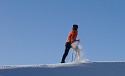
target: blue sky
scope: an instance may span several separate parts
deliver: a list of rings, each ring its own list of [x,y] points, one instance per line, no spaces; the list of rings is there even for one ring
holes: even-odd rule
[[[70,31],[73,24],[78,24],[79,26],[79,34],[77,38],[81,40],[80,44],[83,46],[84,58],[86,58],[90,60],[91,61],[125,61],[125,7],[125,1],[123,0],[0,0],[0,65],[8,65],[29,64],[49,64],[60,63],[65,47],[65,41],[67,37],[69,31]],[[69,54],[66,60],[67,61],[71,60],[71,56],[72,50],[70,50]]]

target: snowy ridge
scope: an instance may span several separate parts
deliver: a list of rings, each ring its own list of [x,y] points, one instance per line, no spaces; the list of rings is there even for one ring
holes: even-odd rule
[[[70,63],[66,63],[62,64],[61,63],[53,64],[40,64],[26,65],[6,65],[0,66],[0,69],[9,69],[22,68],[38,68],[36,67],[43,68],[53,68],[60,67],[64,67],[69,66],[67,67],[72,66],[73,66],[82,62],[74,63],[76,62],[68,62]]]
[[[125,62],[123,61],[97,61],[95,62],[74,62],[62,64],[61,63],[55,64],[45,64],[23,65],[14,65],[0,66],[0,76],[125,76]]]

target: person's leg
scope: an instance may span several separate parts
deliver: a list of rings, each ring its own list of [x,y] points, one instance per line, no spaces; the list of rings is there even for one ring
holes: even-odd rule
[[[71,47],[71,43],[66,43],[65,46],[65,51],[63,55],[61,63],[65,63],[65,60],[68,54]]]

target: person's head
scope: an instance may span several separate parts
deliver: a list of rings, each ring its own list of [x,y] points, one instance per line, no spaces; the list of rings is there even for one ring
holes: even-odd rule
[[[77,23],[76,25],[75,23],[72,27],[72,29],[77,31],[78,27]]]

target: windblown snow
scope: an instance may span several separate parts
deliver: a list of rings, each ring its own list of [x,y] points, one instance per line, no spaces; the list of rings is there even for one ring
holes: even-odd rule
[[[36,64],[32,65],[8,65],[0,66],[0,76],[125,76],[125,62],[119,61],[115,62],[117,61],[112,61],[108,62],[110,61],[104,62],[105,61],[101,62],[76,62],[68,63],[60,64],[62,63],[54,64],[42,64],[34,65]]]

